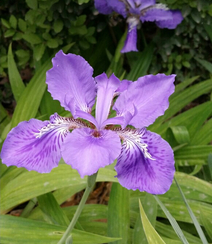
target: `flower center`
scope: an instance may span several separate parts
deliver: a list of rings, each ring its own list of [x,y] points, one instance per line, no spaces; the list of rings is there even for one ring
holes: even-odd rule
[[[99,131],[95,130],[94,130],[92,134],[93,137],[97,137],[95,138],[101,137],[101,133]]]

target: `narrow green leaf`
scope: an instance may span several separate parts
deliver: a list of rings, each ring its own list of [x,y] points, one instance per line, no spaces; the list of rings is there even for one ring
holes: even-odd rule
[[[134,59],[134,62],[129,62],[132,63],[130,72],[127,76],[126,79],[135,81],[136,80],[140,77],[146,75],[148,69],[150,65],[153,55],[154,51],[154,47],[153,44],[151,44],[147,46],[142,53],[137,53],[127,54],[128,58],[130,58],[130,55],[133,55],[132,59]]]
[[[195,175],[200,172],[201,168],[202,170],[202,165],[195,165],[195,166],[194,170],[189,174],[191,175]]]
[[[5,216],[0,216],[1,241],[3,243],[14,243],[14,239],[16,244],[22,244],[26,242],[32,244],[57,244],[60,239],[65,231],[66,227],[62,226],[54,225],[39,221],[31,220],[25,218],[17,217],[7,215]],[[116,238],[112,238],[90,233],[83,231],[78,230],[74,228],[72,232],[73,244],[94,244],[109,243],[118,239]]]
[[[142,222],[142,223],[144,230],[145,234],[149,244],[165,244],[165,243],[160,236],[156,231],[148,219],[142,206],[140,200],[139,201],[140,214]]]
[[[164,213],[168,219],[174,230],[178,236],[181,241],[185,244],[189,244],[181,229],[176,221],[170,213],[165,206],[159,199],[156,195],[154,196],[157,202],[160,206]]]
[[[212,223],[211,216],[207,216],[204,212],[201,212],[201,222],[204,227],[205,228],[207,233],[211,240],[212,240],[212,230],[211,226],[212,228]]]
[[[62,164],[55,168],[48,174],[40,174],[34,171],[26,171],[8,182],[5,187],[1,191],[1,200],[0,204],[1,209],[1,213],[6,213],[10,209],[21,203],[38,196],[49,192],[58,189],[65,187],[78,185],[79,184],[86,184],[86,177],[81,179],[77,171],[72,169],[69,165]],[[116,172],[105,168],[102,169],[100,169],[97,177],[97,181],[106,181],[117,182],[117,179],[114,177]]]
[[[212,145],[201,145],[197,146],[187,146],[180,149],[175,152],[175,158],[176,160],[189,159],[198,159],[207,161],[209,153],[212,151]]]
[[[25,89],[25,86],[22,80],[20,75],[13,57],[12,48],[12,44],[9,45],[8,54],[8,70],[9,78],[11,86],[12,91],[16,101],[17,103],[21,95]]]
[[[184,126],[171,126],[170,129],[171,129],[173,134],[175,138],[179,145],[180,144],[188,143],[190,142],[190,138],[189,133],[186,127]]]
[[[168,119],[174,115],[178,112],[185,106],[198,97],[202,95],[211,91],[212,87],[212,79],[208,79],[210,80],[207,80],[192,86],[179,93],[173,94],[171,96],[169,100],[170,101],[170,105],[163,116],[159,117],[154,124],[149,127],[152,130],[156,130],[160,127],[162,122]]]
[[[108,207],[108,236],[113,237],[118,237],[123,238],[120,240],[112,243],[115,244],[127,244],[129,239],[128,232],[130,226],[129,211],[129,191],[125,188],[124,188],[118,183],[113,183],[112,188],[110,193],[110,197]]]
[[[176,84],[175,90],[175,94],[178,93],[179,93],[183,90],[188,86],[190,85],[200,77],[198,76],[197,76],[187,79],[179,84],[177,86]]]
[[[208,62],[208,61],[197,58],[194,59],[199,62],[202,66],[212,74],[212,63]]]
[[[162,223],[162,222],[157,221],[156,224],[156,229],[163,239],[166,240],[164,237],[169,238],[169,242],[166,243],[168,244],[172,243],[171,241],[179,240],[180,242],[180,244],[182,244],[182,243],[178,238],[175,232],[170,225]],[[202,244],[200,239],[193,235],[185,231],[183,231],[183,232],[189,243],[197,243]]]
[[[200,128],[194,136],[191,141],[191,145],[204,145],[209,144],[212,140],[212,119],[211,119],[207,121],[202,128]],[[212,102],[211,105],[212,107]],[[204,114],[204,109],[203,112]]]
[[[61,207],[59,205],[51,192],[50,192],[37,197],[39,205],[39,207],[42,211],[44,213],[45,219],[48,223],[57,225],[68,226],[70,222],[68,218]]]
[[[144,210],[149,220],[153,227],[155,227],[157,212],[157,203],[154,198],[151,194],[146,193],[146,195],[143,201],[142,202]],[[142,243],[143,244],[147,243],[148,244],[148,242],[145,235],[141,220],[140,213],[139,216],[137,218],[134,229],[133,238],[133,244],[138,244]]]
[[[40,69],[38,69],[36,73],[30,81],[28,85],[25,89],[18,102],[13,115],[12,120],[12,128],[17,125],[20,121],[28,120],[36,116],[42,97],[44,92],[46,88],[45,79],[46,79],[45,75],[47,70],[51,68],[51,65],[50,60],[47,60]]]
[[[208,156],[208,165],[211,177],[212,180],[212,154],[211,152]]]
[[[200,225],[192,210],[189,205],[179,185],[175,177],[175,182],[183,199],[184,202],[190,215],[193,222],[199,235],[201,239],[203,244],[208,244],[208,243],[203,231],[202,230]]]

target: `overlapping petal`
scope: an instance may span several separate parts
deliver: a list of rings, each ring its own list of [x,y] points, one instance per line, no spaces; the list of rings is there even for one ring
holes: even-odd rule
[[[86,175],[91,175],[97,172],[100,167],[104,167],[112,163],[117,158],[120,153],[121,149],[121,143],[119,137],[115,132],[107,130],[98,131],[88,128],[84,128],[80,129],[76,129],[66,137],[63,145],[62,146],[62,156],[65,162],[70,165],[79,172],[80,176],[83,177]]]
[[[157,134],[146,130],[146,129],[140,130],[119,132],[119,135],[125,139],[122,145],[122,150],[120,155],[117,161],[115,168],[117,172],[117,177],[120,184],[124,187],[128,189],[144,191],[148,192],[152,194],[163,194],[169,189],[172,182],[175,170],[174,165],[174,157],[173,152],[169,144],[164,140]]]
[[[129,112],[132,116],[132,118],[129,124],[134,126],[137,128],[147,127],[154,122],[156,118],[164,114],[164,111],[168,108],[169,104],[168,98],[174,91],[174,85],[173,83],[175,79],[175,75],[171,75],[167,76],[163,74],[159,74],[155,75],[149,75],[139,78],[137,81],[130,84],[127,90],[120,94],[120,95],[117,99],[113,109],[117,111],[117,114],[124,117],[129,116]]]
[[[61,157],[60,147],[65,137],[69,131],[68,129],[70,124],[69,120],[62,121],[60,117],[56,114],[51,117],[50,121],[42,121],[35,119],[31,119],[30,121],[26,121],[19,123],[17,127],[13,128],[8,135],[3,145],[1,154],[2,162],[8,166],[14,165],[18,167],[24,167],[28,170],[34,170],[40,173],[47,173],[51,171],[54,167],[58,166],[59,161]]]
[[[96,93],[95,82],[92,76],[93,74],[93,68],[80,56],[72,54],[65,54],[60,50],[52,60],[53,68],[48,71],[47,74],[46,82],[48,86],[48,90],[51,94],[54,99],[59,100],[61,104],[65,109],[70,111],[75,118],[77,117],[76,112],[77,109],[85,112],[89,112],[94,104],[95,100]]]
[[[168,11],[172,13],[172,18],[167,20],[164,20],[156,21],[156,24],[159,26],[157,27],[164,28],[173,29],[177,27],[177,25],[181,23],[183,19],[183,17],[180,11],[177,10],[173,11]]]
[[[134,51],[138,51],[137,46],[137,25],[133,25],[132,23],[129,23],[127,37],[125,41],[124,47],[122,48],[121,53],[124,53]]]
[[[108,78],[106,74],[104,73],[102,73],[102,74],[94,78],[97,84],[97,93],[96,112],[96,119],[98,123],[99,126],[97,127],[101,128],[103,122],[107,119],[110,109],[112,101],[116,91],[120,85],[121,83],[119,79],[113,74]]]

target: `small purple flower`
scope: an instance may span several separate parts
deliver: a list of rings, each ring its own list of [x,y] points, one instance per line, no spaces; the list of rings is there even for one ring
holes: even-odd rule
[[[61,158],[79,172],[80,176],[91,175],[97,172],[100,168],[113,163],[116,158],[117,162],[115,167],[120,184],[128,189],[144,191],[154,194],[163,194],[169,189],[175,173],[173,152],[169,144],[157,134],[146,130],[147,126],[153,123],[157,117],[162,115],[169,105],[168,98],[174,91],[174,75],[167,76],[163,74],[143,76],[134,82],[126,80],[121,81],[113,74],[108,78],[105,73],[93,78],[93,69],[82,57],[72,54],[65,54],[60,50],[53,59],[53,68],[48,71],[46,82],[53,98],[59,100],[62,106],[74,116],[70,118],[61,117],[56,113],[51,116],[49,121],[42,121],[35,119],[22,122],[10,131],[3,145],[1,154],[2,162],[8,166],[14,165],[18,167],[24,167],[28,170],[33,170],[43,173],[47,173],[57,166]],[[107,118],[112,105],[117,115],[112,118]],[[91,114],[92,108],[96,102],[94,118]]]
[[[128,27],[128,32],[124,47],[120,52],[124,53],[132,51],[137,51],[137,27],[140,22],[150,21],[157,23],[158,27],[163,28],[174,29],[177,25],[181,23],[183,19],[181,12],[177,10],[170,10],[163,4],[156,4],[155,0],[95,0],[95,6],[98,11],[103,14],[109,14],[114,11],[120,14],[127,19]]]

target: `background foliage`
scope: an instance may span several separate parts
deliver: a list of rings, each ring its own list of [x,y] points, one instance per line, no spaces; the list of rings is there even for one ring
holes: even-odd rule
[[[211,54],[212,30],[211,26],[212,2],[200,0],[160,0],[171,8],[181,10],[185,20],[174,30],[159,29],[152,23],[144,23],[138,31],[138,53],[130,53],[123,55],[119,52],[123,44],[126,27],[125,20],[115,14],[108,16],[101,15],[95,10],[93,1],[85,0],[72,1],[68,0],[27,0],[11,1],[1,0],[0,5],[1,24],[0,29],[0,64],[1,82],[0,128],[1,146],[10,129],[17,125],[20,121],[35,117],[43,120],[48,118],[52,113],[57,112],[63,116],[70,116],[57,101],[53,101],[46,89],[45,78],[46,71],[51,68],[51,58],[59,49],[82,55],[93,67],[96,75],[104,71],[110,74],[114,72],[118,77],[134,80],[145,74],[163,72],[177,74],[176,90],[170,99],[170,108],[148,128],[158,133],[169,142],[175,152],[176,170],[176,181],[165,195],[155,196],[137,191],[129,191],[118,185],[112,166],[100,170],[97,182],[108,181],[113,182],[108,205],[98,204],[87,204],[73,232],[74,243],[112,243],[116,244],[131,243],[203,243],[212,242],[211,222],[212,210],[212,92],[212,59]],[[33,171],[29,172],[22,168],[8,167],[0,163],[1,212],[0,221],[2,243],[45,243],[57,243],[76,210],[76,206],[60,207],[66,200],[85,188],[86,179],[81,179],[76,171],[72,169],[61,160],[59,167],[52,170],[51,174],[39,174]],[[23,208],[20,218],[10,216],[11,210]],[[196,217],[191,216],[187,203]],[[178,188],[177,181],[182,188]],[[184,194],[184,200],[180,194]]]

